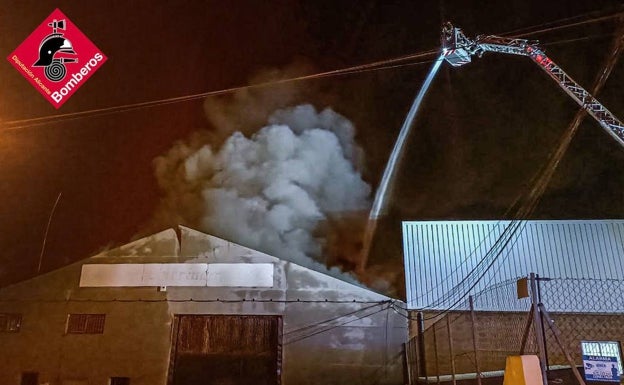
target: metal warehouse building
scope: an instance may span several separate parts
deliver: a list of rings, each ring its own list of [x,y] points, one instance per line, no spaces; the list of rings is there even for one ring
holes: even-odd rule
[[[569,281],[576,286],[585,284],[591,285],[592,280],[624,280],[624,220],[530,220],[526,221],[425,221],[403,222],[404,258],[406,277],[407,304],[410,309],[440,309],[452,307],[454,301],[462,295],[475,294],[499,283],[527,276],[531,271],[543,277],[585,279]],[[587,311],[586,304],[579,304],[564,297],[543,299],[553,311]],[[591,309],[596,312],[624,311],[624,299],[611,304],[609,309]],[[524,309],[527,305],[518,302],[519,309]]]
[[[410,384],[425,380],[439,381],[440,375],[450,382],[454,375],[461,374],[465,377],[488,377],[489,382],[502,382],[502,371],[510,354],[540,354],[551,370],[549,380],[574,381],[568,369],[571,365],[583,367],[581,345],[597,353],[614,352],[624,336],[624,220],[532,220],[528,221],[431,221],[403,223],[407,300],[412,318],[410,340],[406,347]],[[538,333],[535,326],[541,317],[545,316],[543,332]],[[539,279],[519,280],[531,273],[539,275]],[[540,311],[537,315],[530,309],[538,302]],[[526,297],[530,293],[534,299]]]
[[[267,384],[401,384],[403,376],[403,345],[407,337],[407,320],[392,309],[390,298],[320,272],[294,264],[188,228],[165,231],[21,283],[0,290],[0,383],[25,385],[49,383],[68,385]]]

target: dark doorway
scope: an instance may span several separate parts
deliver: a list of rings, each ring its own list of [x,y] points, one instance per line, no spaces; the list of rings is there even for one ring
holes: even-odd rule
[[[279,385],[281,366],[281,316],[215,315],[176,315],[173,328],[173,342],[169,381],[171,385]]]

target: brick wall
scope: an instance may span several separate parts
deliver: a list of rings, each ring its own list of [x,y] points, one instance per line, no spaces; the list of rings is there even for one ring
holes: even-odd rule
[[[432,376],[437,374],[452,374],[451,348],[455,359],[455,373],[472,373],[476,371],[471,317],[468,311],[455,311],[434,319],[435,313],[424,313],[425,320],[425,350],[427,375]],[[475,312],[476,327],[475,331],[480,371],[504,370],[506,356],[518,354],[527,321],[528,313],[512,312]],[[624,337],[624,314],[603,315],[599,314],[587,314],[555,313],[551,315],[562,336],[563,343],[577,365],[581,365],[580,340],[599,340],[622,341]],[[556,342],[552,333],[546,325],[547,351],[550,365],[568,365],[566,358]],[[535,335],[531,327],[525,353],[527,354],[536,353]],[[410,337],[417,336],[417,324],[413,320],[410,326]],[[418,343],[414,337],[412,343]],[[417,314],[412,314],[414,319]]]

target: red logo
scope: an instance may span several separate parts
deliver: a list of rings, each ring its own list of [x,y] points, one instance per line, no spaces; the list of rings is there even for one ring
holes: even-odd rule
[[[95,72],[108,59],[58,8],[52,14],[39,25],[33,32],[8,58],[9,62],[57,109],[71,97]]]

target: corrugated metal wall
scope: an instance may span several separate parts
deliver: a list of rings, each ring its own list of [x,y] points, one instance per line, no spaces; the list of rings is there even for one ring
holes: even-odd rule
[[[524,221],[520,222],[502,221],[433,221],[403,222],[404,260],[408,306],[414,309],[427,307],[446,308],[459,293],[453,291],[460,289],[463,295],[469,288],[472,294],[498,283],[534,272],[544,277],[565,278],[624,279],[624,220],[567,220],[563,221]],[[502,248],[496,242],[510,225],[519,227]],[[441,299],[446,297],[447,301],[440,305]],[[493,249],[501,253],[487,253]]]

